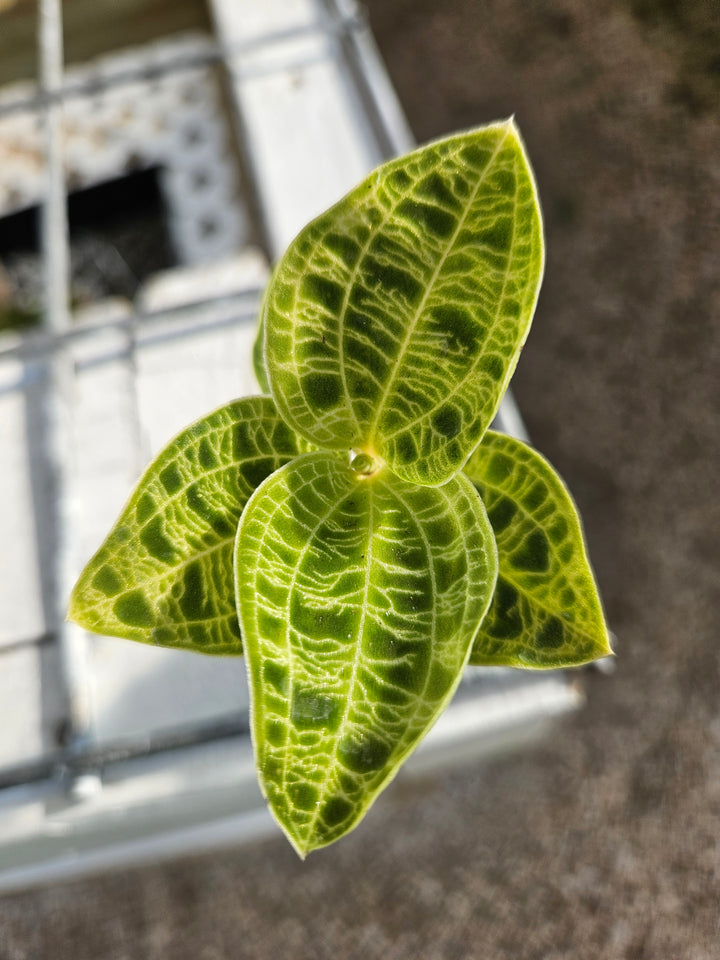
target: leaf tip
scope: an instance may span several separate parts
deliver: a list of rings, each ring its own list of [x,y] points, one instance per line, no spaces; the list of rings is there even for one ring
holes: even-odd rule
[[[498,121],[492,125],[515,141],[521,148],[524,153],[524,147],[521,133],[514,113],[512,113],[507,118]]]
[[[298,834],[293,832],[292,826],[279,817],[271,805],[270,809],[275,819],[281,828],[291,846],[301,861],[305,862],[308,853],[312,852],[315,848],[308,837],[301,838]]]
[[[303,862],[306,860],[307,854],[311,851],[306,847],[302,847],[298,844],[290,840],[292,846],[300,860]]]
[[[606,658],[615,658],[616,654],[612,645],[612,640],[613,636],[611,632],[606,629],[601,639],[598,643],[598,649],[595,658],[598,660]]]

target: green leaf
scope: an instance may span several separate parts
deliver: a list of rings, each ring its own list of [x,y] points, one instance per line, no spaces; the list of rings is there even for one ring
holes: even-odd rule
[[[149,466],[106,540],[86,567],[73,590],[68,617],[93,632],[147,643],[215,654],[241,654],[242,645],[234,597],[232,554],[239,517],[250,495],[264,479],[307,447],[281,420],[270,397],[256,397],[237,400],[191,425],[176,437]]]
[[[464,469],[484,500],[497,542],[499,571],[495,597],[476,638],[470,662],[474,664],[540,668],[576,666],[612,653],[600,601],[587,555],[578,512],[566,488],[554,469],[534,450],[512,437],[489,430]]]
[[[294,429],[323,449],[358,449],[383,458],[397,475],[420,484],[441,484],[460,469],[489,426],[512,374],[532,318],[544,265],[540,213],[532,173],[514,122],[508,121],[438,141],[380,167],[363,183],[299,234],[275,269],[265,312],[265,357],[271,388],[281,414]]]
[[[258,327],[255,340],[253,346],[253,352],[252,356],[254,372],[259,385],[264,394],[270,394],[270,388],[265,361],[264,350],[264,345],[265,313],[267,306],[269,292],[272,279],[272,275],[265,289],[259,312]]]
[[[469,656],[472,640],[490,601],[496,575],[495,544],[485,511],[471,483],[462,474],[440,487],[422,487],[405,482],[362,456],[350,467],[346,459],[331,453],[312,453],[296,459],[268,479],[250,499],[240,523],[235,557],[239,610],[246,646],[251,695],[252,728],[259,779],[273,812],[301,857],[349,832],[448,704]]]

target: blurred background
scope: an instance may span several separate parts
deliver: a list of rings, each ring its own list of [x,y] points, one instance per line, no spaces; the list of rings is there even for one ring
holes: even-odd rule
[[[58,26],[30,0],[0,0],[0,710],[0,871],[16,871],[0,904],[0,958],[380,958],[716,958],[720,923],[720,376],[720,8],[715,0],[366,0],[364,6],[308,0],[67,0],[62,4],[65,70],[58,71]],[[73,633],[57,624],[66,583],[104,534],[146,459],[187,421],[253,387],[247,351],[268,266],[304,222],[384,158],[420,141],[515,113],[536,171],[546,224],[548,267],[535,323],[512,385],[532,442],[559,468],[578,501],[618,655],[614,674],[583,673],[584,705],[573,678],[506,679],[497,719],[474,733],[504,749],[400,777],[354,834],[301,864],[281,836],[268,830],[248,778],[241,662],[215,662]],[[481,676],[463,693],[484,717],[499,692]],[[72,864],[98,868],[112,839],[124,845],[112,871],[72,878]],[[176,849],[167,826],[186,839],[183,860],[163,860]],[[552,715],[552,731],[521,746]],[[449,743],[474,734],[458,727]],[[216,827],[203,833],[200,812]]]

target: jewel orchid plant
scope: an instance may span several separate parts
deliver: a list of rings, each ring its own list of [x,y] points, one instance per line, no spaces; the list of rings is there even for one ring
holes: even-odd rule
[[[87,565],[72,594],[69,617],[93,632],[208,654],[245,655],[251,699],[251,726],[259,781],[270,808],[301,858],[352,830],[448,705],[467,664],[544,668],[576,666],[612,652],[576,509],[561,479],[541,456],[521,441],[490,429],[531,324],[543,272],[543,236],[536,186],[517,128],[512,119],[443,139],[382,165],[348,195],[302,230],[275,268],[265,294],[253,360],[264,395],[237,399],[194,423],[177,436],[148,467],[110,534]]]

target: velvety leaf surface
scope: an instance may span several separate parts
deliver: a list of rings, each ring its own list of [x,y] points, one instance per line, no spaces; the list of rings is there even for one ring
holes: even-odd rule
[[[398,476],[422,484],[439,484],[459,470],[489,425],[513,371],[532,318],[543,268],[543,244],[539,209],[533,178],[514,122],[508,121],[438,141],[385,165],[297,236],[276,268],[265,311],[265,358],[272,391],[282,415],[292,427],[321,448],[363,450],[383,458]]]
[[[252,492],[265,478],[307,446],[281,420],[270,397],[253,397],[235,401],[193,424],[176,437],[148,467],[112,531],[83,571],[71,598],[69,618],[93,632],[155,644],[217,654],[243,653],[234,595],[232,552],[240,514]]]
[[[474,664],[542,668],[580,665],[611,653],[606,625],[586,550],[577,509],[557,473],[536,451],[512,437],[489,430],[464,469],[484,499],[497,542],[499,569],[496,594],[475,640],[470,662]]]
[[[478,627],[490,601],[496,575],[495,544],[485,511],[473,486],[462,474],[440,487],[422,487],[402,481],[385,468],[370,477],[359,476],[342,456],[317,452],[296,459],[267,480],[250,500],[239,525],[236,553],[239,610],[245,641],[252,702],[252,727],[260,782],[273,812],[300,855],[334,841],[352,828],[441,712],[457,686]]]

